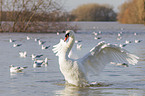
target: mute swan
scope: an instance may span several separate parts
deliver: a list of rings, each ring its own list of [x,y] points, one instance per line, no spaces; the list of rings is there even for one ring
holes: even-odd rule
[[[10,72],[13,72],[11,73],[16,72],[22,72],[23,68],[24,69],[28,67],[20,67],[12,65],[8,66],[10,67]]]
[[[106,64],[111,62],[122,63],[127,63],[135,65],[138,61],[139,57],[138,57],[115,45],[109,44],[110,43],[101,42],[96,46],[90,50],[88,54],[87,54],[81,58],[75,60],[68,57],[68,55],[75,41],[75,39],[74,32],[71,30],[67,30],[65,35],[65,39],[63,41],[61,38],[59,44],[53,46],[53,52],[57,54],[55,55],[58,56],[59,62],[60,70],[64,76],[65,80],[69,83],[76,86],[86,86],[89,84],[90,84],[87,78],[88,76],[87,77],[88,72],[98,73],[104,68]]]

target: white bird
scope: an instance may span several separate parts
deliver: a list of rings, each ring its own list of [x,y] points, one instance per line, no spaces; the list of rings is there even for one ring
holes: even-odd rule
[[[43,66],[43,62],[45,62],[43,60],[39,60],[35,59],[34,62],[33,66],[34,68]]]
[[[43,41],[39,40],[38,43],[40,45],[44,44],[46,41]]]
[[[59,35],[59,32],[57,32],[57,35]]]
[[[130,66],[126,63],[119,63],[111,62],[109,63],[117,66],[129,67]]]
[[[41,49],[44,50],[44,49],[48,49],[50,46],[46,46],[42,45]]]
[[[95,40],[103,38],[101,37],[94,37]]]
[[[23,68],[24,69],[28,67],[21,67],[12,65],[8,66],[10,67],[10,72],[13,72],[11,73],[16,72],[22,72]]]
[[[81,49],[82,48],[82,44],[77,44],[77,49]]]
[[[76,43],[82,42],[82,40],[75,40],[75,44]]]
[[[13,44],[13,47],[18,47],[22,45],[23,44]]]
[[[119,44],[119,48],[120,46],[121,48],[126,46],[128,44]]]
[[[44,60],[40,60],[36,59],[35,58],[33,66],[34,68],[43,66],[44,64],[46,68],[47,64],[48,66],[48,59],[46,57]]]
[[[29,40],[30,40],[30,37],[27,36],[26,39]]]
[[[16,41],[17,40],[12,40],[10,37],[9,42],[11,43]]]
[[[131,43],[131,41],[126,40],[125,43],[127,44]]]
[[[138,43],[139,43],[143,40],[136,40],[133,42]]]
[[[35,58],[39,58],[44,55],[38,55],[32,54],[31,56],[33,61]]]
[[[135,37],[137,34],[138,33],[134,33]]]
[[[41,40],[36,38],[33,40],[36,42],[39,40]]]
[[[67,30],[65,35],[65,39],[64,40],[60,39],[60,43],[56,45],[52,46],[54,47],[53,51],[57,54],[55,55],[58,56],[60,69],[65,78],[65,79],[67,82],[76,86],[86,86],[89,84],[90,84],[87,78],[88,77],[87,75],[89,72],[98,73],[105,67],[105,65],[111,62],[122,63],[136,64],[138,61],[139,57],[136,56],[119,47],[108,43],[102,42],[101,42],[96,46],[90,50],[88,54],[87,54],[83,57],[76,60],[77,59],[72,59],[68,57],[68,55],[71,49],[72,48],[75,41],[74,32],[71,30]]]
[[[27,52],[25,51],[23,52],[19,52],[20,57],[26,58],[25,57],[27,56]]]
[[[93,33],[96,37],[98,34],[97,32],[93,32]]]

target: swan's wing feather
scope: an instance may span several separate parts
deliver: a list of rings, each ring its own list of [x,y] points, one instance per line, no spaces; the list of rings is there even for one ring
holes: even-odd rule
[[[62,50],[66,45],[67,43],[63,41],[65,40],[61,39],[60,38],[60,42],[52,47],[55,47],[52,49],[55,54],[56,52],[56,56],[59,56],[61,54]]]
[[[81,63],[87,71],[91,70],[92,72],[99,73],[105,66],[107,64],[111,62],[122,63],[126,63],[133,64],[133,65],[137,63],[139,58],[139,57],[136,56],[123,49],[119,47],[118,46],[103,42],[100,42],[97,46],[91,49],[89,53],[84,56],[84,57],[80,59]]]

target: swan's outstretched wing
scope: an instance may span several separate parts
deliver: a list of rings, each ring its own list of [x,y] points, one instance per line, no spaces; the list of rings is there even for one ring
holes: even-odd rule
[[[100,42],[97,46],[91,49],[89,53],[82,58],[80,60],[81,64],[83,64],[84,68],[88,71],[86,72],[91,71],[97,73],[98,73],[104,68],[106,64],[111,62],[122,63],[126,63],[133,64],[133,65],[137,63],[139,58],[140,57],[138,57],[134,55],[119,47],[118,46],[103,42]]]
[[[60,39],[60,42],[52,47],[55,47],[52,49],[55,54],[56,52],[56,56],[59,56],[64,48],[65,48],[66,44],[66,41],[65,43],[63,39]]]

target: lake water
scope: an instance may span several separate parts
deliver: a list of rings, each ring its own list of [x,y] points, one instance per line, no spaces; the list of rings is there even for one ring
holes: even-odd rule
[[[140,59],[137,65],[130,65],[129,67],[115,66],[110,64],[106,66],[99,76],[91,75],[89,80],[98,82],[102,84],[100,86],[92,87],[79,88],[79,87],[65,85],[64,78],[59,69],[58,62],[58,58],[53,54],[52,50],[52,46],[58,43],[60,38],[64,38],[64,32],[58,36],[55,34],[50,34],[42,33],[44,34],[36,33],[38,34],[26,33],[0,33],[0,66],[1,64],[0,71],[0,96],[56,96],[60,96],[58,95],[65,96],[145,96],[145,26],[140,24],[121,24],[114,22],[107,23],[103,22],[81,22],[77,23],[80,28],[78,32],[75,35],[77,40],[82,40],[81,45],[82,43],[82,49],[77,51],[75,43],[73,50],[80,57],[85,54],[100,41],[105,41],[114,44],[123,44],[127,40],[133,41],[124,48],[130,52],[135,54],[140,57]],[[44,54],[40,59],[48,58],[48,67],[42,66],[44,67],[33,68],[33,61],[31,58],[31,54]],[[28,66],[28,68],[24,70],[20,73],[10,73],[9,68],[11,64],[18,66]],[[38,38],[43,41],[46,41],[45,46],[50,46],[50,49],[42,50],[40,45],[34,41],[34,38]],[[27,58],[19,58],[19,51],[27,51]],[[93,32],[99,32],[101,30],[102,34],[98,36],[102,38],[95,41]],[[117,36],[118,32],[124,33],[121,35],[122,39],[117,41]],[[22,46],[14,48],[13,43],[22,44]],[[142,40],[140,43],[134,43],[135,39]],[[12,43],[9,42],[10,37],[11,38],[16,41]],[[26,36],[32,37],[30,40],[26,40]],[[138,35],[134,35],[135,32]],[[75,22],[72,23],[76,24]]]

